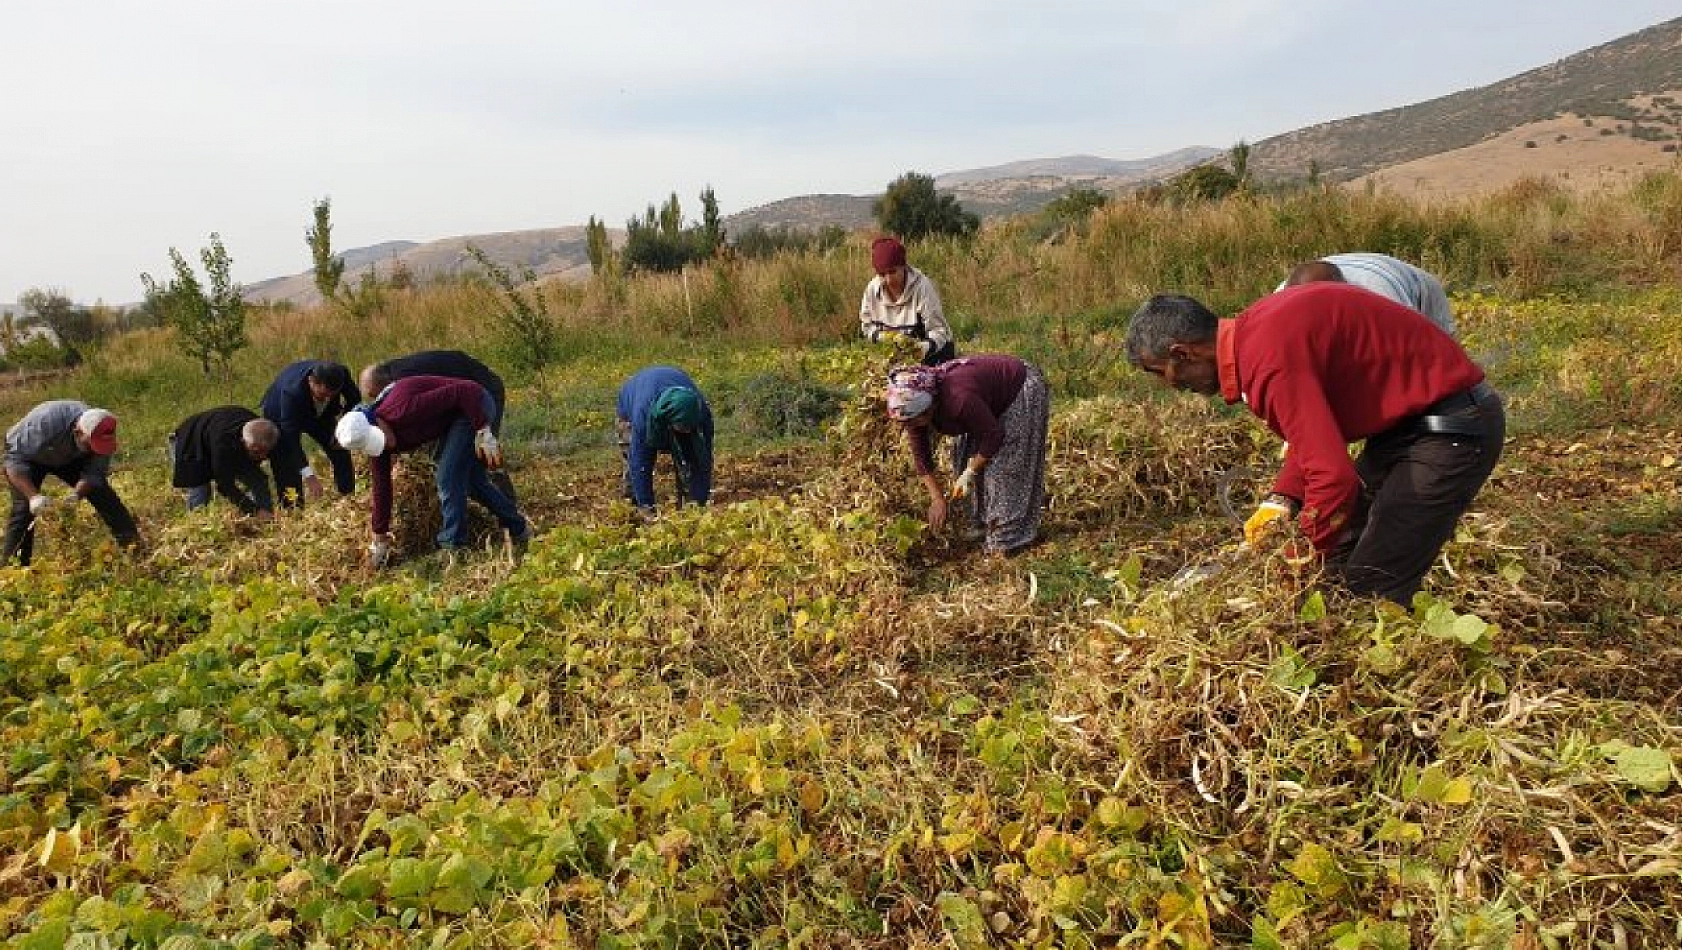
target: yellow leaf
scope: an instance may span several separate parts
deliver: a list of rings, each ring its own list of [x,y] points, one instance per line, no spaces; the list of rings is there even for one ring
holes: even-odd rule
[[[813,778],[808,776],[802,783],[799,793],[799,804],[803,813],[809,816],[815,816],[820,812],[826,802],[827,796],[823,786]]]
[[[1445,785],[1439,800],[1442,804],[1459,805],[1468,804],[1472,798],[1472,784],[1470,780],[1464,777],[1452,779]]]
[[[81,831],[79,822],[66,832],[60,832],[57,828],[49,829],[42,843],[39,861],[40,866],[55,873],[62,874],[70,873],[81,850]]]

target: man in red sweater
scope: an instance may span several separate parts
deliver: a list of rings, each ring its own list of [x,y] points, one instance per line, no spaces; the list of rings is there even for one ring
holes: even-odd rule
[[[1290,288],[1261,299],[1233,320],[1221,320],[1195,299],[1174,295],[1154,296],[1133,315],[1128,332],[1129,360],[1173,387],[1244,403],[1291,447],[1272,493],[1246,527],[1247,538],[1258,538],[1270,519],[1295,513],[1304,534],[1350,590],[1408,604],[1437,555],[1490,474],[1502,451],[1506,420],[1501,399],[1457,343],[1416,311],[1344,283],[1314,283]],[[1350,461],[1348,443],[1367,440],[1358,460]]]
[[[392,454],[410,451],[439,440],[435,474],[443,525],[437,539],[438,546],[446,551],[468,545],[466,506],[469,495],[484,504],[501,523],[519,553],[531,536],[531,527],[514,503],[491,483],[487,471],[501,467],[501,448],[490,424],[495,412],[491,396],[476,382],[441,377],[415,376],[395,381],[372,403],[358,407],[340,418],[335,431],[336,440],[345,449],[371,457],[373,495],[371,561],[381,567],[391,555]]]

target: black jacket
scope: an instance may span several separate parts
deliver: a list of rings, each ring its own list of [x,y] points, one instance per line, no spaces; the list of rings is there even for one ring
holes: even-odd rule
[[[193,488],[214,482],[217,491],[246,514],[273,508],[268,479],[260,463],[250,458],[243,445],[242,430],[246,423],[259,417],[249,409],[236,406],[224,406],[190,416],[179,425],[172,435],[174,451],[173,485],[178,488]]]
[[[505,404],[505,390],[502,378],[484,364],[466,353],[458,350],[428,350],[389,360],[383,364],[392,381],[415,376],[436,376],[474,381],[487,390],[497,407],[499,416]],[[367,397],[371,399],[378,394],[369,393]]]

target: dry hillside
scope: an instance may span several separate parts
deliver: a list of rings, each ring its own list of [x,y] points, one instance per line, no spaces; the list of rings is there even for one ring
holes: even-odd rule
[[[1264,180],[1303,178],[1313,170],[1333,181],[1346,181],[1386,168],[1480,144],[1511,130],[1566,115],[1592,116],[1639,141],[1675,142],[1682,106],[1663,91],[1682,89],[1682,21],[1680,17],[1500,82],[1411,105],[1308,127],[1255,143],[1250,159],[1252,172]]]

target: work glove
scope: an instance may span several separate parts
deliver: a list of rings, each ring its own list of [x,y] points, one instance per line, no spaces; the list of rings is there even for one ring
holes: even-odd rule
[[[392,541],[390,535],[375,535],[368,549],[369,562],[371,566],[377,569],[385,567],[390,561],[392,549]]]
[[[966,467],[953,484],[948,495],[948,500],[955,500],[968,497],[973,491],[977,470],[973,467]]]
[[[29,501],[29,509],[32,516],[37,516],[48,509],[52,504],[52,498],[43,494],[36,494],[31,497]]]
[[[495,435],[489,427],[478,429],[475,438],[475,450],[478,457],[489,470],[495,471],[501,468],[503,460],[500,445]]]
[[[1244,524],[1244,537],[1247,544],[1254,546],[1271,530],[1274,522],[1283,518],[1288,518],[1294,514],[1291,502],[1281,496],[1269,495]]]
[[[920,358],[927,358],[931,352],[935,349],[935,344],[933,340],[926,339],[919,342],[920,350]]]

